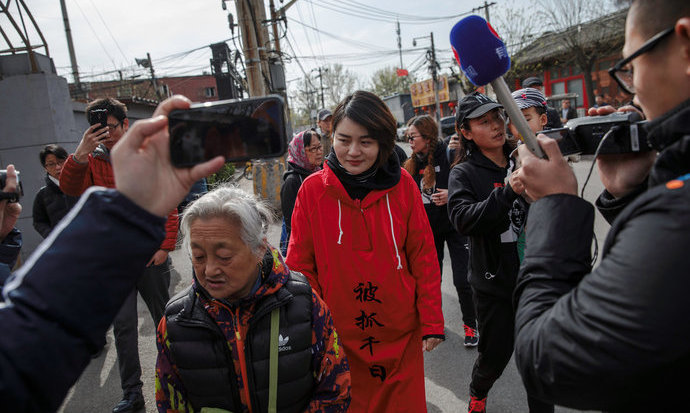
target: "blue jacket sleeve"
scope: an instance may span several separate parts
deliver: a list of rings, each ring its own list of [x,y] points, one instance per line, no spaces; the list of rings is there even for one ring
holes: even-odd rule
[[[140,208],[116,191],[93,187],[87,191],[75,207],[36,250],[20,270],[12,274],[3,288],[0,304],[0,327],[4,333],[0,337],[0,396],[3,411],[22,412],[38,412],[55,411],[89,362],[91,355],[104,344],[104,336],[126,296],[134,288],[136,281],[153,253],[157,250],[164,236],[164,219],[150,214]]]
[[[0,242],[0,288],[5,283],[11,272],[11,270],[14,266],[17,260],[22,244],[22,237],[20,231],[15,228]]]

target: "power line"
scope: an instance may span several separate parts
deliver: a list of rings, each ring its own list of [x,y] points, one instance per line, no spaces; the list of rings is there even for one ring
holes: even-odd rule
[[[91,24],[90,20],[88,18],[79,4],[77,0],[74,1],[74,2],[84,18],[100,45],[103,51],[110,60],[113,66],[113,67],[117,67],[117,65],[112,57],[108,52],[108,50],[101,40],[97,33]]]
[[[308,2],[315,5],[332,11],[350,16],[376,21],[392,23],[396,24],[396,19],[405,24],[429,24],[458,18],[473,13],[470,11],[454,15],[433,17],[424,17],[388,12],[384,10],[371,7],[371,6],[362,7],[361,3],[353,2],[349,3],[343,0],[338,0],[337,2],[326,0],[321,0],[317,3],[312,0],[305,0]]]
[[[381,50],[384,49],[380,46],[370,44],[352,39],[348,39],[337,35],[332,33],[326,32],[315,27],[311,26],[296,19],[292,18],[290,20],[304,27],[308,28],[332,38],[343,42],[351,45],[355,45],[364,48],[372,50]]]
[[[126,56],[115,37],[113,35],[107,23],[103,18],[99,10],[94,3],[93,0],[89,0],[92,6],[96,11],[99,17],[115,44],[118,49],[125,60],[125,61],[129,61],[131,59]]]

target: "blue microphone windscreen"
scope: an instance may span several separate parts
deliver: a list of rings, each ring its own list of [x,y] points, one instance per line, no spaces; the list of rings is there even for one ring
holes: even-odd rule
[[[479,16],[473,15],[465,18],[455,24],[450,33],[450,42],[457,60],[466,76],[477,86],[482,86],[487,84],[506,73],[510,67],[510,59],[505,45],[488,22]]]

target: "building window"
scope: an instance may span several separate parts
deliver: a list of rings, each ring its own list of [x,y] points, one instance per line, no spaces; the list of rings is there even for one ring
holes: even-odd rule
[[[567,89],[569,93],[577,93],[576,103],[576,107],[580,107],[584,106],[584,100],[583,95],[584,97],[583,79],[579,78],[568,80]]]
[[[209,87],[205,88],[205,96],[208,97],[214,97],[215,95],[215,88],[213,87]]]
[[[551,90],[552,95],[557,95],[564,94],[565,92],[565,83],[561,81],[562,82],[558,82],[552,83],[552,92]]]

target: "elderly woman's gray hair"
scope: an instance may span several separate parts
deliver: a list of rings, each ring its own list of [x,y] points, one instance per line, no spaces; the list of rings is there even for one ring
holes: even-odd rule
[[[183,237],[183,245],[191,255],[190,234],[191,225],[196,219],[227,218],[241,227],[240,236],[244,243],[258,256],[262,253],[266,244],[265,240],[269,223],[274,220],[274,215],[264,202],[253,195],[233,186],[220,186],[202,196],[188,206],[184,211],[180,226]]]

